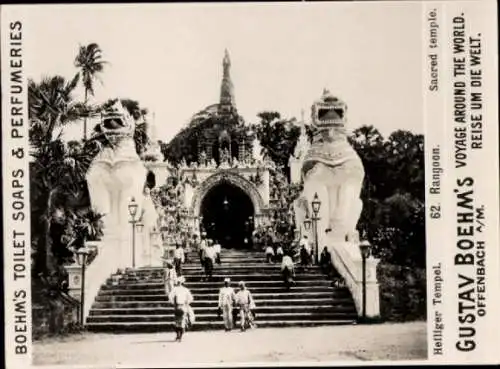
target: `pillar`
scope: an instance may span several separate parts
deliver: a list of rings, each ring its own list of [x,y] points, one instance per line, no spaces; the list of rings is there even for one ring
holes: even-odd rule
[[[240,139],[238,145],[238,160],[240,163],[244,161],[245,159],[245,141],[242,139]]]
[[[209,162],[211,161],[213,157],[212,153],[213,147],[213,142],[211,141],[209,141],[205,143],[205,148],[207,156],[207,161]]]
[[[202,159],[201,155],[203,151],[203,143],[201,139],[198,139],[197,142],[197,161],[200,166],[202,163]]]

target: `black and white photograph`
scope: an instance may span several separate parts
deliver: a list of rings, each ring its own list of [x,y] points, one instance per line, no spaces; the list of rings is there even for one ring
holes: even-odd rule
[[[5,327],[17,356],[29,355],[32,366],[71,367],[160,367],[221,365],[342,364],[393,362],[421,363],[442,354],[445,320],[439,311],[428,316],[430,306],[439,310],[446,286],[444,265],[429,256],[428,217],[441,219],[441,193],[464,191],[469,181],[456,182],[445,172],[447,151],[456,153],[451,142],[428,152],[428,137],[439,137],[432,131],[447,131],[427,119],[425,96],[449,83],[438,72],[454,60],[423,55],[433,42],[454,51],[444,28],[461,21],[422,2],[240,3],[26,5],[2,10],[2,56],[10,56],[9,65],[2,63],[10,105],[2,120],[4,142],[10,142],[2,158],[8,166],[9,217],[12,221],[4,257],[12,263],[5,298],[12,306],[12,328]],[[460,272],[457,278],[460,289],[469,282],[477,288],[464,299],[474,301],[475,318],[481,320],[481,283]],[[473,350],[471,335],[461,329],[450,345],[460,351]],[[460,254],[446,256],[450,265],[466,265],[480,254],[466,254],[459,241]],[[457,206],[480,201],[465,191]],[[22,85],[17,103],[15,83]],[[486,210],[488,223],[496,219]],[[470,50],[474,43],[464,36]]]

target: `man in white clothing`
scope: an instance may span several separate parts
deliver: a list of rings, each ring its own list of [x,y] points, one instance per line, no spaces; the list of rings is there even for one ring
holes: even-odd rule
[[[289,288],[291,284],[294,284],[294,279],[295,275],[294,264],[292,259],[288,253],[283,256],[281,267],[281,270],[284,282],[286,287]]]
[[[225,331],[231,331],[233,327],[233,305],[235,301],[235,293],[232,287],[230,287],[230,279],[225,277],[224,282],[224,286],[219,291],[219,304],[218,302],[219,315],[221,312],[223,317],[224,323]]]
[[[216,259],[216,250],[213,245],[213,243],[210,239],[208,247],[206,247],[205,252],[204,262],[205,272],[206,279],[208,280],[212,279],[212,276],[214,263]]]
[[[176,285],[170,294],[169,300],[174,306],[175,323],[176,335],[176,341],[181,342],[184,331],[185,332],[187,321],[187,315],[190,310],[190,304],[194,301],[191,292],[184,285],[186,279],[182,276],[176,279]]]
[[[244,282],[240,280],[239,284],[239,290],[236,294],[235,301],[236,305],[239,309],[240,317],[240,325],[241,331],[245,331],[247,327],[253,328],[254,326],[253,312],[251,311],[255,309],[255,304],[251,293],[246,287]]]
[[[213,247],[214,247],[215,252],[216,256],[215,259],[216,263],[220,265],[221,263],[221,258],[220,260],[221,252],[221,246],[219,242],[217,240],[216,242]]]
[[[268,245],[265,250],[266,260],[268,263],[272,263],[274,258],[274,250],[272,246],[270,245]]]
[[[202,267],[204,267],[205,249],[206,251],[207,245],[207,241],[203,232],[203,235],[200,241],[199,250],[200,263]]]
[[[177,276],[183,275],[182,274],[182,264],[184,263],[185,259],[184,249],[182,247],[180,243],[178,243],[175,250],[174,251],[174,263],[175,269]]]
[[[174,268],[171,260],[167,260],[166,262],[166,266],[164,270],[164,277],[165,289],[167,297],[169,296],[174,287],[175,281],[176,283],[177,276],[176,272]]]

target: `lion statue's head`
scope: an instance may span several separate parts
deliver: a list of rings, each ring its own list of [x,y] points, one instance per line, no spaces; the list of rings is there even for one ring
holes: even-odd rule
[[[121,101],[117,99],[109,106],[104,109],[101,114],[101,119],[100,128],[102,132],[108,135],[118,135],[120,136],[133,134],[135,127],[135,122],[133,118],[126,108],[122,105]]]
[[[312,116],[312,125],[317,129],[328,129],[334,127],[343,127],[346,122],[347,105],[341,100],[333,95],[326,89],[325,89],[321,98],[314,103],[311,110]]]

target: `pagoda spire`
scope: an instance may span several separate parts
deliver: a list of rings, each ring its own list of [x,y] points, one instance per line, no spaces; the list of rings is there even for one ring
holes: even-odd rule
[[[221,86],[220,100],[219,109],[221,113],[229,113],[236,110],[234,94],[234,89],[230,74],[231,63],[228,50],[226,48],[225,51],[223,61],[223,76]]]

